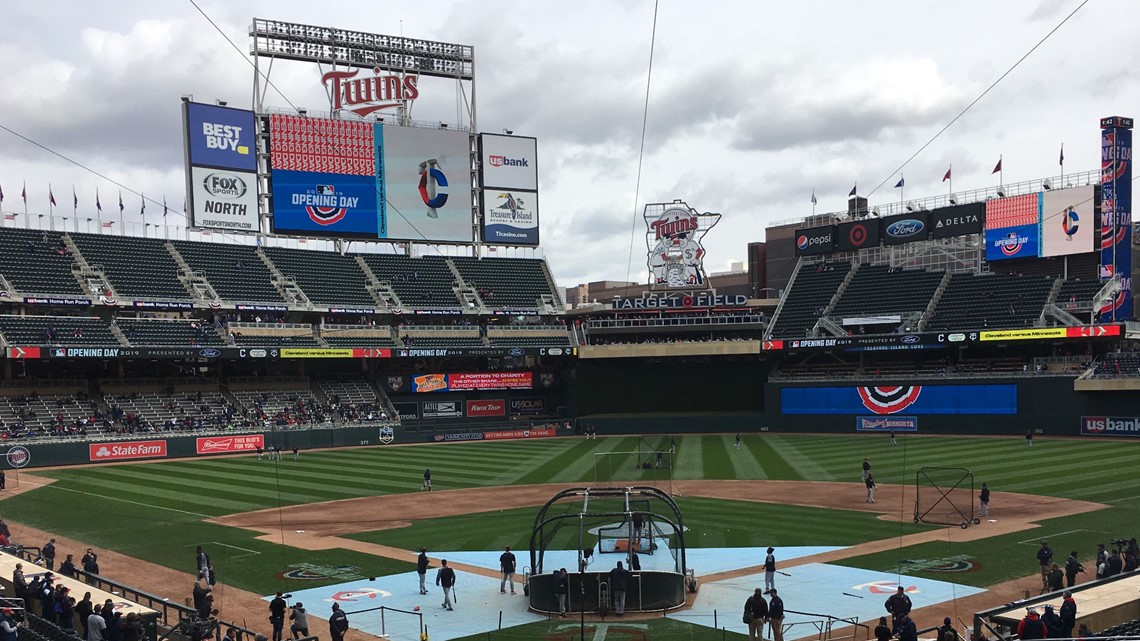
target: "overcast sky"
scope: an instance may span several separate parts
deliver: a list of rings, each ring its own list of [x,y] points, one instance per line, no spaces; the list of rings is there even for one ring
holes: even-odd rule
[[[0,30],[0,123],[158,200],[165,194],[178,225],[185,191],[179,96],[251,107],[248,25],[257,17],[470,44],[475,46],[479,129],[535,136],[539,142],[543,250],[560,284],[645,278],[644,204],[683,199],[701,211],[721,212],[724,218],[705,238],[710,273],[745,259],[747,242],[762,240],[768,223],[808,215],[814,188],[820,213],[842,209],[856,180],[863,196],[885,180],[871,204],[898,201],[894,170],[1078,5],[1081,0],[916,2],[906,1],[733,2],[664,0],[660,3],[640,195],[634,199],[654,4],[648,1],[523,2],[519,1],[350,3],[342,6],[289,0],[200,3],[237,45],[240,54],[184,0],[104,2],[45,0],[6,4]],[[956,192],[997,183],[990,170],[1003,154],[1006,183],[1057,174],[1059,145],[1065,144],[1066,171],[1094,170],[1099,162],[1098,118],[1109,115],[1139,116],[1140,84],[1133,79],[1140,51],[1135,42],[1140,2],[1091,0],[1048,41],[904,170],[907,197],[945,193],[942,177],[952,162]],[[97,186],[105,211],[117,214],[116,187],[0,130],[0,179],[6,211],[22,211],[21,182],[27,180],[31,211],[46,210],[49,180],[64,216],[71,211],[71,185],[80,193],[80,215],[92,215]],[[317,109],[326,103],[316,68],[296,63],[276,66],[273,78],[290,102]],[[456,122],[454,86],[433,87],[413,109],[416,118]],[[161,208],[148,204],[146,221],[162,223]],[[287,100],[270,92],[266,104],[284,106]],[[139,198],[130,196],[127,210],[137,216]],[[626,267],[633,230],[633,266]]]

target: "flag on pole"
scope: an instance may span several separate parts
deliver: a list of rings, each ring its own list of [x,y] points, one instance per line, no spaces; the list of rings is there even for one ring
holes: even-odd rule
[[[995,166],[991,174],[996,173],[998,173],[1002,171],[1002,160],[1000,157],[998,162]]]
[[[49,183],[49,201],[51,206],[57,206],[57,203],[54,197],[54,195],[51,187]]]
[[[1061,143],[1059,161],[1059,163],[1062,167],[1064,163],[1064,156],[1063,143]]]
[[[145,216],[145,193],[140,194],[140,215]]]
[[[952,167],[947,170],[941,182],[945,182],[951,179],[952,171]]]
[[[163,197],[163,206],[164,208],[163,217],[166,218],[168,213],[167,200],[166,202],[165,194]]]
[[[903,188],[905,184],[904,177],[900,175],[900,179],[893,188]]]
[[[22,192],[22,198],[25,205],[26,207],[27,202],[26,185],[26,181],[23,185]]]
[[[812,205],[817,205],[818,203],[816,195],[813,189],[811,197],[811,201]],[[2,192],[0,192],[0,201],[2,201]]]
[[[96,204],[97,212],[100,213],[102,212],[101,202],[100,200],[98,188],[97,189],[97,193]]]
[[[73,186],[73,210],[77,211],[78,205],[78,199],[76,191],[74,185]]]
[[[4,197],[2,186],[0,186],[0,205],[2,205]]]
[[[122,199],[121,190],[119,192],[119,205],[120,213],[122,214],[124,210],[125,209],[124,204]]]
[[[849,197],[851,197],[856,196],[857,192],[857,182],[852,188],[849,193]]]

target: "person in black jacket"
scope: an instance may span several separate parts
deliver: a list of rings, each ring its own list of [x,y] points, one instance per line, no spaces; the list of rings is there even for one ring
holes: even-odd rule
[[[893,635],[893,633],[890,627],[887,623],[886,617],[880,617],[879,622],[874,631],[874,635],[877,641],[890,641]]]
[[[1049,592],[1061,591],[1064,587],[1064,575],[1057,563],[1052,563],[1046,579],[1046,585],[1045,590]]]
[[[345,633],[349,630],[349,622],[345,613],[336,602],[332,606],[332,614],[329,619],[330,637],[331,641],[343,641]]]
[[[559,606],[559,614],[560,618],[566,618],[568,593],[569,589],[568,582],[568,572],[564,567],[555,572],[556,588],[555,592]]]
[[[505,594],[507,592],[506,588],[508,581],[510,584],[510,594],[515,595],[514,574],[516,570],[516,556],[510,551],[510,547],[506,545],[504,553],[500,556],[501,582],[501,593]]]
[[[944,617],[943,625],[938,630],[937,641],[961,641],[959,634],[952,624],[952,619],[949,617]]]
[[[896,593],[887,599],[884,605],[885,609],[892,615],[892,627],[893,631],[898,632],[900,623],[903,617],[909,614],[912,608],[912,602],[902,586],[899,586]]]
[[[1067,587],[1073,587],[1076,582],[1077,573],[1084,573],[1085,569],[1078,559],[1078,552],[1074,549],[1065,561],[1065,571]]]
[[[287,603],[284,598],[282,592],[277,592],[275,597],[269,604],[270,615],[269,619],[273,627],[273,632],[272,641],[282,641],[283,635],[283,629],[285,618],[285,614],[287,607]]]
[[[44,562],[44,566],[48,570],[54,570],[55,560],[56,554],[55,539],[53,538],[41,548],[41,555]]]
[[[421,547],[420,550],[417,561],[417,572],[419,576],[420,594],[425,596],[428,592],[426,586],[426,576],[429,565],[429,560],[426,554],[426,547]]]
[[[1057,615],[1052,605],[1048,604],[1044,606],[1044,612],[1041,618],[1041,622],[1045,625],[1048,638],[1062,638],[1062,632],[1063,626],[1061,618]]]
[[[86,554],[82,557],[81,561],[84,571],[91,574],[98,575],[99,573],[98,556],[91,548],[88,548]],[[90,578],[87,582],[91,582]]]
[[[988,516],[989,511],[990,491],[986,483],[983,483],[980,492],[979,497],[980,505],[979,516],[983,518]]]
[[[67,554],[65,560],[61,565],[59,570],[62,575],[71,578],[77,578],[77,571],[72,554]]]
[[[753,595],[748,598],[745,603],[743,620],[748,625],[749,637],[749,641],[762,641],[763,629],[769,615],[769,610],[768,603],[764,600],[763,592],[760,588],[756,588]]]
[[[452,590],[455,584],[456,575],[453,569],[447,566],[447,560],[441,560],[441,567],[437,572],[436,581],[436,585],[443,587],[444,599],[442,606],[449,611],[453,610],[451,595]]]
[[[629,571],[624,568],[622,562],[618,561],[615,567],[609,572],[609,586],[613,599],[616,615],[620,617],[624,615],[626,593],[628,588]]]
[[[898,637],[899,641],[918,641],[917,630],[915,622],[908,615],[904,614],[898,623]]]
[[[41,606],[41,616],[52,624],[57,622],[56,614],[54,609],[55,601],[55,587],[53,583],[53,574],[49,572],[45,576],[43,581],[40,585],[37,595]]]
[[[1063,601],[1060,610],[1061,632],[1061,638],[1072,638],[1074,629],[1076,622],[1077,607],[1070,591],[1065,591],[1063,595]]]
[[[777,589],[773,588],[769,591],[768,617],[773,641],[783,641],[782,621],[784,617],[784,605],[782,600],[778,595]]]
[[[83,629],[82,639],[87,639],[88,635],[88,619],[93,612],[93,605],[90,592],[86,592],[82,600],[76,604],[74,610]]]

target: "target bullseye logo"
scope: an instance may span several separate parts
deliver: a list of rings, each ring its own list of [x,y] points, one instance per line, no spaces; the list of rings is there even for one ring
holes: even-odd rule
[[[858,392],[864,406],[869,410],[879,415],[895,414],[909,407],[918,400],[922,390],[921,386],[890,386],[886,387],[858,387]]]
[[[849,231],[849,240],[851,244],[856,247],[862,246],[867,240],[868,236],[868,232],[866,228],[863,224],[856,224],[851,227]]]

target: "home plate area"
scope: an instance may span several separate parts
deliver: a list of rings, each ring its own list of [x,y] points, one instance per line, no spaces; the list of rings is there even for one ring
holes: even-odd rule
[[[419,595],[417,574],[413,572],[296,591],[289,600],[289,606],[302,601],[309,613],[324,618],[330,617],[333,602],[349,613],[351,627],[376,635],[384,634],[397,641],[412,641],[420,638],[420,618],[394,609],[419,614],[433,641],[444,641],[500,629],[512,627],[546,619],[528,611],[519,573],[515,596],[500,594],[498,579],[459,571],[454,612],[442,608],[442,590],[434,585],[435,567],[428,572],[429,595]],[[883,603],[898,587],[899,575],[834,565],[813,563],[787,568],[792,577],[777,575],[776,585],[787,610],[859,620],[874,625],[885,612]],[[764,587],[762,573],[702,584],[691,608],[669,613],[669,617],[707,627],[718,627],[747,635],[747,628],[741,619],[744,603],[756,587]],[[688,549],[689,564],[699,576],[755,566],[762,557],[763,548]],[[915,577],[902,577],[902,584],[917,608],[946,603],[946,615],[954,615],[952,600],[983,592],[980,588]],[[817,623],[826,617],[789,613],[785,622],[787,640],[818,636]],[[435,557],[496,570],[499,551],[436,552]],[[547,551],[546,569],[572,565],[576,551]],[[835,549],[829,547],[780,548],[781,558],[787,560]],[[550,562],[563,557],[570,562],[559,565]],[[602,555],[595,565],[611,555]],[[380,606],[387,608],[381,618]]]

